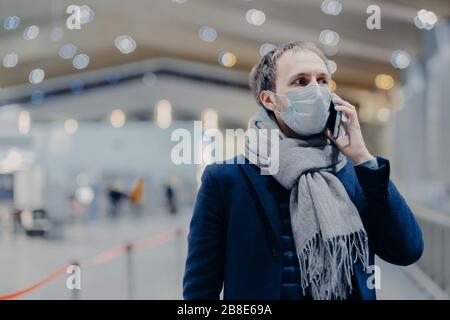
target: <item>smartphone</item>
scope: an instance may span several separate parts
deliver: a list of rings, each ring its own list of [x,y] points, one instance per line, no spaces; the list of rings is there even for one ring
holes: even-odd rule
[[[329,117],[327,121],[327,128],[331,131],[333,139],[337,139],[339,137],[340,129],[340,124],[342,115],[342,111],[336,111],[335,108],[333,101],[331,101],[329,110],[330,112]]]

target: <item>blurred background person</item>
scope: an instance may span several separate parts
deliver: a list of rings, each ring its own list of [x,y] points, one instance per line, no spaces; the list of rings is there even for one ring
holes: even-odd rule
[[[174,189],[174,188],[170,182],[169,182],[165,185],[165,189],[166,205],[167,209],[170,214],[175,214],[177,213],[176,198],[176,193]]]
[[[135,215],[138,216],[141,214],[142,210],[142,206],[144,191],[144,181],[142,177],[138,177],[134,183],[131,191],[129,195],[128,194],[128,198],[132,206],[132,210]]]
[[[128,198],[128,196],[123,190],[123,184],[118,179],[108,191],[108,195],[110,203],[110,213],[111,217],[116,218],[120,215],[121,206],[123,200]]]

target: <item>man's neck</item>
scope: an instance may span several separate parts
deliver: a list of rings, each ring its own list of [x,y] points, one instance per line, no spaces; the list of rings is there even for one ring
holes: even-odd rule
[[[297,139],[301,138],[298,135],[283,122],[282,121],[278,121],[278,119],[276,119],[276,121],[280,129],[283,133],[285,135],[289,138]]]

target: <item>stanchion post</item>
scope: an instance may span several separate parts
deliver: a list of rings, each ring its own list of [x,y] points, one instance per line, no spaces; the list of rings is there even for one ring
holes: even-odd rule
[[[128,299],[133,301],[134,297],[134,289],[135,291],[134,284],[134,280],[133,259],[133,244],[129,242],[126,246],[126,259],[127,267],[126,265],[127,279],[127,285]]]
[[[71,289],[72,296],[72,300],[79,300],[80,297],[79,294],[80,289],[79,289],[75,287]],[[73,260],[75,261],[72,261],[71,265],[73,265],[79,267],[80,267],[80,265],[78,261],[77,260]]]
[[[182,260],[182,240],[183,230],[181,227],[177,227],[175,231],[175,237],[174,241],[175,245],[176,273],[177,284],[178,286],[182,286],[183,261]]]

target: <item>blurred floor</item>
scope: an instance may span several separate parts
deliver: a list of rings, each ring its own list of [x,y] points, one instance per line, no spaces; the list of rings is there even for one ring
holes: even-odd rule
[[[419,285],[415,280],[413,280],[404,267],[402,267],[390,264],[376,257],[376,264],[381,268],[381,288],[377,292],[377,298],[380,300],[427,300],[432,299],[431,295],[421,287]]]
[[[16,238],[3,239],[0,243],[0,282],[1,294],[8,293],[29,286],[66,263],[70,263],[75,259],[89,258],[109,248],[131,241],[136,241],[162,233],[177,226],[183,226],[187,223],[191,212],[184,211],[175,216],[170,216],[164,213],[154,214],[147,218],[138,219],[120,218],[115,221],[109,220],[93,225],[81,224],[66,228],[66,240],[53,241],[26,238],[22,234]],[[181,299],[181,276],[182,268],[177,261],[184,263],[186,251],[185,241],[179,242],[172,240],[155,247],[133,253],[134,262],[135,298],[140,299]],[[79,294],[80,299],[127,299],[126,266],[126,259],[124,254],[105,264],[81,269],[81,290]],[[72,299],[72,292],[66,288],[66,276],[64,275],[55,281],[23,297],[25,299]],[[176,251],[179,256],[177,260]]]

